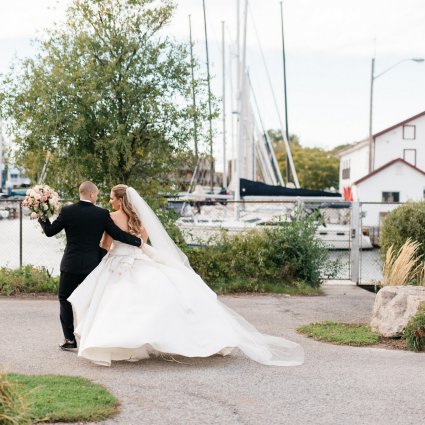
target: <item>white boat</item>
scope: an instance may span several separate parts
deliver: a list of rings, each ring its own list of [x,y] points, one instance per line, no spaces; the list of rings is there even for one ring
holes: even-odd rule
[[[203,206],[200,213],[194,213],[187,206],[183,213],[186,214],[178,219],[176,223],[181,231],[186,243],[193,246],[201,246],[213,243],[223,231],[231,235],[245,232],[250,230],[274,226],[285,223],[293,213],[294,208],[294,204],[287,203],[283,209],[280,205],[278,214],[275,205],[266,204],[252,207],[251,211],[244,211],[237,220],[232,217],[232,207],[224,205]],[[349,223],[339,223],[331,222],[341,218],[341,214],[337,217],[327,217],[328,222],[318,227],[316,233],[317,237],[323,241],[329,250],[347,250],[351,248],[351,232]],[[360,243],[361,249],[372,249],[373,247],[368,236],[362,234]]]

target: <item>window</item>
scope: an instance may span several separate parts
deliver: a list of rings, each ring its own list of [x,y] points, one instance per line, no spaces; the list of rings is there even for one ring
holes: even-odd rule
[[[403,139],[406,140],[415,140],[416,138],[416,126],[414,125],[405,124],[404,126],[403,124]]]
[[[349,179],[350,177],[350,159],[342,161],[342,179]]]
[[[416,149],[404,149],[403,152],[403,159],[407,162],[415,166],[416,166]]]
[[[382,192],[382,202],[386,202],[388,203],[395,202],[399,202],[400,194],[400,192]]]

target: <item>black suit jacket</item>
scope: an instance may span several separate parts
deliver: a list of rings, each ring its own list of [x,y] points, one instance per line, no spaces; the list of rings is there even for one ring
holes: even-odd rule
[[[39,220],[45,233],[49,237],[54,236],[65,228],[67,243],[60,267],[61,272],[65,272],[79,274],[89,274],[99,263],[104,254],[103,250],[99,246],[102,236],[105,231],[114,239],[130,245],[137,246],[141,246],[141,239],[123,231],[115,224],[111,218],[108,210],[96,206],[89,202],[79,201],[78,203],[63,207],[57,219],[51,224],[49,220],[45,221]]]

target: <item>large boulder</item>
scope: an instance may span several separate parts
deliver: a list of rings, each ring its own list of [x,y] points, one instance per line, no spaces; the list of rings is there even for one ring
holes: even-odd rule
[[[385,337],[397,337],[401,336],[409,320],[417,311],[420,305],[425,302],[425,287],[421,286],[386,286],[377,293],[374,305],[371,323],[371,328]]]

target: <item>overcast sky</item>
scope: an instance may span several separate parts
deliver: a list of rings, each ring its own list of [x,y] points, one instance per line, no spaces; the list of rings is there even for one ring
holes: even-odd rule
[[[369,122],[369,96],[371,72],[371,58],[376,54],[376,74],[402,60],[416,57],[425,59],[425,0],[284,0],[285,41],[287,54],[287,74],[289,131],[298,135],[303,145],[330,148],[340,144],[356,141],[367,137]],[[250,13],[248,19],[248,65],[266,128],[278,128],[279,122],[262,62],[254,27],[256,25],[281,112],[283,116],[283,81],[281,48],[280,5],[278,0],[250,0]],[[14,55],[25,57],[34,53],[29,40],[38,36],[38,31],[63,18],[68,0],[1,0],[0,5],[0,72],[6,71]],[[375,81],[374,104],[374,132],[378,131],[425,110],[425,65],[407,61],[402,63]],[[211,61],[211,71],[214,76],[213,89],[216,96],[221,96],[221,21],[226,21],[227,50],[236,33],[236,0],[206,0]],[[200,62],[205,63],[202,0],[179,0],[176,15],[165,32],[179,40],[188,40],[188,14],[192,15],[193,35]]]

